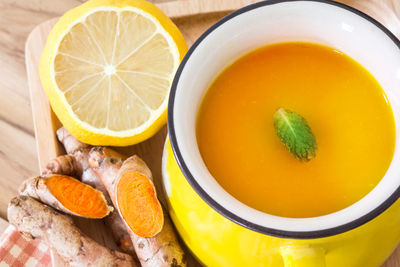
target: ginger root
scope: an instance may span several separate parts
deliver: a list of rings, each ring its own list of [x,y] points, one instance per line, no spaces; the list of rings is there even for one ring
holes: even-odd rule
[[[32,197],[59,210],[69,214],[83,217],[96,219],[106,217],[113,209],[112,207],[107,205],[107,202],[102,192],[95,189],[69,176],[56,174],[45,176],[40,176],[31,178],[24,181],[19,190],[20,194]]]
[[[64,146],[69,157],[74,157],[76,164],[74,165],[76,169],[75,171],[81,178],[82,182],[90,185],[102,192],[107,200],[107,202],[111,204],[112,202],[105,187],[95,172],[89,167],[88,158],[92,146],[83,143],[79,141],[74,137],[63,127],[62,127],[57,130],[57,136],[59,140]],[[105,223],[110,230],[117,246],[123,251],[132,255],[135,255],[135,251],[131,239],[123,221],[118,212],[114,210],[108,216],[104,218]],[[65,160],[63,164],[66,164]]]
[[[161,231],[153,237],[141,237],[135,234],[127,224],[128,233],[129,231],[137,255],[143,267],[166,266],[186,266],[186,262],[185,255],[178,241],[170,220],[166,214],[164,214],[164,223]],[[117,194],[124,194],[128,191],[118,189],[119,182],[121,178],[122,173],[128,173],[125,179],[129,180],[133,170],[134,178],[137,173],[148,178],[152,178],[151,173],[147,166],[139,157],[135,156],[129,158],[120,173],[120,170],[123,165],[123,159],[115,152],[110,149],[102,147],[95,147],[90,151],[89,158],[89,165],[101,179],[107,189],[116,209],[121,213],[118,205],[120,196]],[[150,190],[149,195],[156,197],[154,191]],[[129,195],[125,197],[123,195],[121,199],[129,199]],[[145,183],[149,183],[148,179],[144,179]],[[149,189],[148,184],[144,187]]]
[[[133,266],[137,266],[131,256],[127,254],[105,248],[88,237],[77,228],[70,217],[59,213],[53,209],[27,196],[18,196],[11,200],[8,207],[8,220],[13,225],[21,232],[28,237],[41,239],[56,251],[57,253],[68,266],[113,266],[118,267]]]

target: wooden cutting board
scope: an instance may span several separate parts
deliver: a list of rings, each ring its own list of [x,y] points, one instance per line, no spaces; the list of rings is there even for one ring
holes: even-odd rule
[[[48,34],[59,18],[55,18],[39,25],[31,32],[26,43],[26,63],[34,123],[40,169],[44,168],[48,161],[57,156],[66,153],[56,139],[55,132],[61,125],[52,111],[39,79],[38,68],[41,54]],[[210,26],[225,15],[234,10],[257,1],[253,0],[180,0],[157,4],[168,16],[172,18],[183,34],[188,45],[189,46]],[[138,154],[147,162],[153,173],[155,182],[158,192],[163,192],[161,182],[161,155],[166,133],[166,126],[160,132],[150,139],[138,145],[115,149],[126,155]],[[389,28],[395,35],[400,36],[400,21],[393,10],[393,6],[400,8],[399,4],[395,5],[395,0],[376,1],[372,0],[342,0],[341,2],[351,5],[374,17]],[[83,231],[100,243],[115,249],[116,247],[102,221],[76,219],[77,223]],[[398,250],[384,266],[391,267],[400,266],[400,250]],[[191,255],[188,260],[188,267],[201,266]],[[164,195],[161,200],[165,203]]]

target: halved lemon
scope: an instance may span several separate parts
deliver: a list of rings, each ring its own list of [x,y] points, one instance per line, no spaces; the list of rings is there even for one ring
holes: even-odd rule
[[[57,23],[50,33],[43,52],[40,64],[40,77],[52,108],[61,122],[77,139],[88,144],[122,146],[138,143],[154,135],[166,122],[167,102],[171,84],[177,68],[187,49],[183,36],[171,20],[160,10],[152,4],[143,0],[91,0],[67,12]]]

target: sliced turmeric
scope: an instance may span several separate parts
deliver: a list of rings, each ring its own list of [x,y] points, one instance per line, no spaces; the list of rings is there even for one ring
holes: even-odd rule
[[[162,229],[164,222],[163,210],[157,198],[155,187],[151,178],[137,171],[137,166],[145,163],[136,156],[133,156],[124,161],[118,175],[116,189],[116,197],[117,205],[123,218],[132,231],[137,235],[143,237],[152,237],[159,233]]]
[[[112,202],[105,187],[100,179],[94,171],[89,167],[88,156],[92,146],[81,142],[74,137],[63,127],[62,127],[57,130],[57,137],[64,147],[69,156],[75,158],[76,174],[80,177],[82,182],[90,185],[103,193],[109,204],[113,203]],[[106,225],[110,230],[118,247],[125,252],[135,256],[135,251],[127,229],[118,211],[114,210],[106,217],[104,219]],[[63,160],[64,165],[68,163]],[[62,172],[59,174],[68,174]]]
[[[134,205],[135,200],[142,202],[143,200],[133,197],[133,201],[128,192],[131,185],[135,185],[140,181],[146,184],[143,188],[149,190],[145,199],[156,197],[154,187],[149,186],[149,182],[152,176],[151,172],[145,163],[137,156],[130,157],[124,162],[118,155],[118,154],[107,148],[101,147],[95,147],[90,151],[89,158],[89,165],[101,179],[107,189],[116,209],[121,213],[121,208],[118,204],[126,208],[124,213],[128,220],[132,219],[127,213],[130,205]],[[127,222],[124,220],[129,233],[137,255],[143,267],[166,266],[178,266],[182,267],[186,266],[185,254],[182,249],[178,241],[170,220],[167,215],[163,212],[164,224],[160,223],[158,209],[154,209],[156,205],[153,203],[150,208],[154,210],[155,217],[153,221],[158,219],[158,223],[150,222],[145,222],[146,226],[145,229],[157,229],[160,224],[162,227],[161,232],[152,237],[141,237],[133,232]],[[154,212],[143,211],[146,217]],[[134,210],[139,213],[139,208],[144,206],[140,205]],[[119,194],[127,194],[126,196],[119,196]],[[125,202],[124,204],[119,202]]]
[[[58,174],[51,174],[53,175],[35,177],[24,181],[19,191],[21,195],[26,195],[37,199],[59,210],[69,214],[89,218],[94,218],[96,219],[105,217],[114,209],[108,205],[103,193],[87,185],[72,177]]]
[[[66,266],[74,266],[78,267],[85,266],[92,266],[107,267],[111,266],[120,267],[134,267],[138,266],[130,255],[117,251],[109,249],[99,244],[84,234],[75,226],[71,217],[60,213],[52,208],[41,203],[27,196],[18,196],[11,200],[8,207],[8,221],[13,225],[25,236],[31,238],[38,238],[44,242],[59,256]]]

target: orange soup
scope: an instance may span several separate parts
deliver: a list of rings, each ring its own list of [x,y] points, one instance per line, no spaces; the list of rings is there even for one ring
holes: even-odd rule
[[[226,191],[243,203],[258,210],[274,215],[299,218],[325,215],[342,209],[358,201],[377,185],[389,167],[394,152],[395,140],[395,125],[391,107],[380,85],[368,71],[355,61],[341,52],[328,47],[309,43],[291,42],[271,45],[260,48],[240,58],[221,73],[211,85],[203,100],[197,119],[197,140],[202,157],[211,174]],[[305,118],[313,131],[318,145],[316,157],[307,162],[301,162],[292,156],[276,135],[273,123],[273,114],[281,107],[294,111]]]

